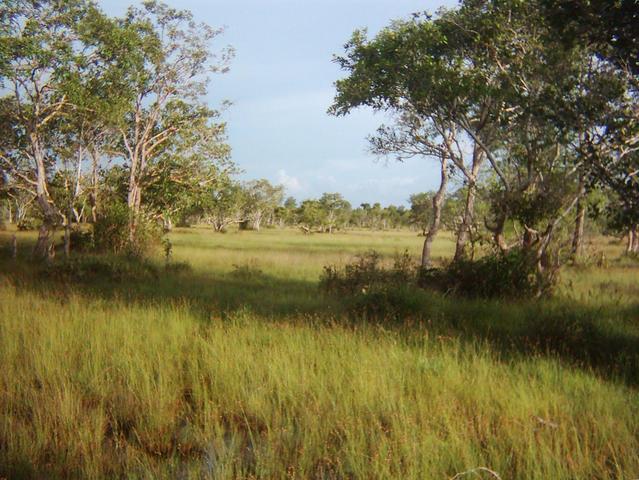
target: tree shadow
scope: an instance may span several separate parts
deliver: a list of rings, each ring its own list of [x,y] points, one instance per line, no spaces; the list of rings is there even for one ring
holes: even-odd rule
[[[428,314],[430,328],[439,335],[456,338],[465,344],[487,343],[501,361],[507,362],[527,357],[541,357],[559,360],[562,364],[593,373],[603,379],[635,388],[639,386],[639,302],[632,302],[624,305],[592,307],[563,299],[511,302],[469,300],[461,298],[438,298]]]
[[[271,276],[257,270],[240,268],[228,273],[208,273],[196,272],[182,264],[163,266],[133,259],[109,257],[107,261],[83,258],[76,261],[57,261],[48,266],[12,260],[0,255],[0,271],[10,278],[19,291],[26,291],[48,298],[64,299],[71,295],[79,295],[87,299],[104,300],[139,306],[157,306],[178,305],[188,308],[191,313],[202,319],[225,317],[238,310],[248,311],[265,318],[270,318],[314,315],[329,311],[337,306],[338,302],[320,297],[315,282]]]
[[[479,342],[488,344],[498,359],[507,362],[529,356],[539,356],[561,360],[563,364],[591,372],[608,381],[621,382],[635,388],[639,386],[639,302],[595,307],[582,304],[575,300],[523,301],[512,302],[462,299],[416,289],[391,301],[410,302],[410,310],[380,308],[380,302],[389,298],[361,297],[373,304],[373,315],[354,309],[352,298],[322,295],[316,282],[276,277],[249,266],[237,267],[235,271],[227,273],[203,273],[178,265],[166,267],[124,258],[112,258],[105,268],[103,257],[93,264],[82,256],[77,263],[59,261],[50,267],[13,260],[3,254],[0,258],[0,269],[20,290],[63,301],[69,295],[79,295],[85,298],[118,302],[136,306],[156,306],[181,305],[203,321],[228,318],[238,311],[250,312],[268,321],[323,321],[358,327],[362,324],[375,324],[394,329],[409,342],[425,337],[423,333],[456,338],[464,344],[475,345]]]

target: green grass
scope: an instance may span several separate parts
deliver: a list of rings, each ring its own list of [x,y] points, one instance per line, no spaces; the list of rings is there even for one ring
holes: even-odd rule
[[[615,261],[622,247],[597,240],[608,252],[609,268],[581,267],[566,270],[558,298],[544,302],[495,302],[452,299],[424,293],[414,300],[420,313],[408,319],[370,322],[350,315],[342,299],[323,297],[316,286],[323,264],[348,262],[356,254],[374,247],[388,259],[406,249],[417,258],[422,240],[410,232],[363,232],[305,236],[292,230],[215,234],[200,228],[173,232],[174,260],[191,264],[192,270],[166,274],[158,257],[156,270],[136,276],[112,279],[103,276],[63,277],[56,268],[44,271],[3,256],[0,265],[0,387],[0,478],[358,478],[447,478],[478,467],[491,468],[504,479],[638,478],[639,474],[639,313],[636,291],[639,265]],[[435,244],[437,257],[450,256],[453,244],[449,236]],[[34,234],[20,234],[21,256],[26,257]]]

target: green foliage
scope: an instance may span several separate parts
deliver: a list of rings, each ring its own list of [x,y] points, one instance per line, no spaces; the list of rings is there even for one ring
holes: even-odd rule
[[[319,284],[320,288],[324,293],[337,296],[346,303],[348,311],[356,318],[372,321],[406,321],[425,313],[425,296],[417,287],[416,282],[418,270],[408,252],[396,256],[391,268],[385,268],[382,264],[379,252],[371,251],[357,257],[356,261],[339,268],[332,266],[325,266]]]
[[[113,201],[103,206],[93,227],[93,237],[96,250],[100,252],[109,252],[115,254],[125,254],[137,257],[143,257],[149,254],[160,242],[162,235],[162,230],[157,220],[146,212],[142,212],[139,217],[136,235],[134,242],[130,241],[129,233],[130,211],[127,205],[123,202]]]
[[[93,231],[95,247],[99,251],[116,253],[117,254],[122,253],[127,249],[128,243],[128,227],[130,218],[128,208],[124,202],[113,201],[108,203],[103,206],[103,210],[99,213],[96,221],[93,227]]]
[[[441,268],[431,268],[420,271],[418,283],[421,287],[455,295],[478,298],[499,298],[503,299],[524,298],[533,298],[542,295],[549,295],[556,283],[556,272],[550,269],[543,272],[539,271],[536,259],[531,252],[517,248],[513,248],[507,252],[487,255],[477,260],[461,259],[452,262]]]
[[[20,231],[24,231],[35,230],[38,228],[39,223],[40,223],[38,219],[33,217],[28,217],[21,219],[17,225],[17,229]]]
[[[92,229],[73,228],[70,233],[70,240],[73,251],[80,253],[92,252],[96,250],[94,235]]]
[[[433,214],[432,199],[434,194],[431,192],[420,193],[411,195],[409,199],[410,205],[410,223],[418,228],[424,235],[430,225]]]

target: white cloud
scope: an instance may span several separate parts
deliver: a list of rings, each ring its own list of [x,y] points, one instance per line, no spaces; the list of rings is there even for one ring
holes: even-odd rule
[[[278,178],[277,182],[285,187],[288,192],[295,193],[301,192],[303,189],[302,183],[300,181],[297,177],[288,175],[284,169],[280,169],[278,172]]]

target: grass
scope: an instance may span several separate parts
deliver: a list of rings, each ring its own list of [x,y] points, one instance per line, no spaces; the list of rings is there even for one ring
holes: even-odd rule
[[[585,267],[567,269],[558,298],[543,303],[468,301],[421,293],[415,301],[419,313],[410,318],[368,321],[350,315],[342,299],[320,296],[316,283],[324,264],[348,262],[357,253],[375,247],[388,259],[406,249],[417,257],[422,241],[411,232],[363,232],[306,236],[292,230],[215,234],[203,229],[184,229],[171,234],[175,261],[190,263],[192,269],[165,274],[160,257],[138,276],[111,278],[100,275],[65,278],[56,268],[43,273],[23,262],[0,261],[0,401],[0,477],[21,478],[341,478],[446,478],[483,466],[499,473],[502,479],[638,478],[639,474],[639,314],[636,292],[639,265],[615,261],[623,247],[597,240],[607,250],[608,268]],[[436,243],[436,257],[447,257],[453,247],[449,236]],[[26,257],[33,234],[20,234],[21,256]],[[0,243],[10,236],[0,233]],[[472,473],[461,478],[481,478]]]

